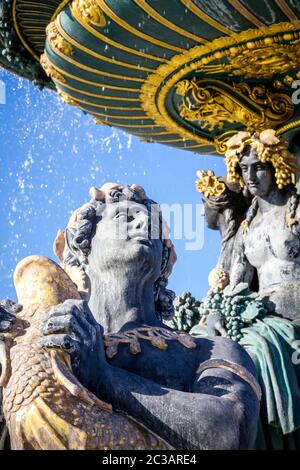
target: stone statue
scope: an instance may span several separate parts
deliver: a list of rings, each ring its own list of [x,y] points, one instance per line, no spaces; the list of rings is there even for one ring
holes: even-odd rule
[[[242,347],[226,338],[193,338],[185,333],[175,331],[162,323],[162,318],[170,318],[173,310],[172,303],[174,296],[167,288],[167,281],[176,257],[158,206],[146,196],[145,191],[137,185],[106,184],[100,189],[93,188],[91,201],[73,214],[65,231],[60,231],[55,243],[55,249],[64,270],[64,276],[68,275],[77,286],[77,290],[85,300],[69,299],[47,310],[39,330],[43,333],[37,341],[44,354],[60,358],[67,354],[71,362],[62,359],[57,368],[60,384],[82,396],[87,393],[101,407],[111,404],[116,425],[126,416],[133,433],[140,432],[150,448],[201,449],[246,449],[252,447],[255,438],[259,409],[260,389],[255,377],[255,368],[249,356]],[[96,421],[102,423],[96,429],[106,429],[102,414],[110,411],[100,409]],[[49,414],[42,410],[44,420],[58,409],[54,398]],[[132,448],[131,430],[121,448]],[[72,426],[78,431],[82,425],[80,412]],[[57,414],[59,419],[64,419],[68,410],[62,407]],[[39,448],[47,448],[47,441]],[[13,334],[14,326],[8,334]],[[9,412],[5,411],[8,420]]]
[[[279,139],[271,129],[258,134],[239,133],[227,142],[226,162],[228,170],[228,178],[235,181],[241,181],[253,198],[249,211],[240,232],[240,239],[236,246],[236,254],[231,272],[231,281],[234,285],[242,281],[251,281],[254,271],[258,272],[259,292],[265,303],[269,312],[273,312],[295,321],[299,315],[300,249],[300,220],[299,197],[296,192],[295,183],[295,173],[297,169],[296,157],[289,152],[287,143]]]
[[[6,347],[5,354],[1,353],[2,370],[0,384],[3,388],[3,411],[9,431],[12,450],[67,450],[108,450],[139,449],[165,450],[171,448],[168,444],[131,418],[121,413],[112,412],[112,406],[99,399],[80,384],[73,374],[68,352],[55,349],[46,350],[40,342],[40,326],[45,313],[50,307],[72,298],[72,304],[80,299],[76,286],[62,268],[49,259],[39,256],[30,256],[19,263],[15,271],[15,284],[19,300],[22,304],[22,310],[18,315],[13,327],[0,343],[0,348]]]
[[[242,189],[238,183],[229,183],[226,177],[217,178],[212,171],[205,172],[200,170],[197,174],[199,179],[196,183],[197,190],[202,193],[204,206],[205,216],[208,227],[214,230],[219,230],[221,237],[221,250],[217,266],[230,273],[233,248],[234,248],[235,236],[250,204],[250,201],[244,197]]]
[[[287,143],[276,136],[274,130],[266,130],[252,135],[247,132],[241,132],[234,136],[227,142],[226,163],[228,172],[227,181],[231,183],[239,183],[247,199],[252,198],[250,206],[234,237],[234,248],[231,253],[231,260],[227,262],[230,285],[217,292],[217,297],[221,294],[219,304],[208,317],[211,332],[225,336],[230,336],[224,325],[224,308],[228,309],[225,314],[234,316],[235,339],[248,351],[254,361],[263,392],[260,421],[256,443],[256,448],[300,448],[300,414],[299,365],[292,360],[300,336],[299,325],[299,257],[300,249],[299,198],[295,187],[296,157],[289,152]],[[211,290],[205,303],[214,304],[215,293]],[[251,302],[246,313],[243,307]],[[258,293],[250,292],[247,286]],[[245,317],[247,325],[242,321]]]

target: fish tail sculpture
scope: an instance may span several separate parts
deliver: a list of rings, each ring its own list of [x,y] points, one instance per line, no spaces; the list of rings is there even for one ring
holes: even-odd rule
[[[15,285],[19,302],[23,305],[23,309],[18,315],[12,331],[1,336],[0,341],[0,360],[1,366],[0,387],[3,387],[3,409],[11,440],[11,448],[17,450],[99,450],[152,449],[157,450],[172,449],[167,443],[127,415],[113,411],[111,405],[100,400],[79,383],[72,371],[69,354],[57,349],[47,349],[40,345],[40,326],[47,311],[52,307],[68,299],[80,299],[76,286],[61,267],[49,259],[38,256],[31,256],[19,263],[15,272]]]

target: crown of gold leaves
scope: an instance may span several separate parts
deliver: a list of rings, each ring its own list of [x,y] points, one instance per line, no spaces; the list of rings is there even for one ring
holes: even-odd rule
[[[196,182],[196,187],[197,191],[203,193],[205,197],[213,196],[217,197],[224,193],[226,189],[225,183],[219,181],[217,177],[215,176],[214,172],[210,170],[206,172],[207,171],[200,171],[200,170],[196,172],[199,179]]]
[[[263,163],[270,162],[275,170],[275,178],[278,188],[281,189],[290,184],[295,184],[296,181],[295,174],[299,169],[295,155],[288,150],[288,143],[284,140],[276,136],[275,130],[271,129],[267,129],[259,133],[257,132],[251,135],[249,132],[239,132],[228,140],[226,143],[227,150],[225,154],[225,163],[227,167],[227,181],[233,183],[238,183],[244,187],[244,182],[242,177],[237,171],[237,165],[244,150],[248,146],[255,148],[259,159]]]

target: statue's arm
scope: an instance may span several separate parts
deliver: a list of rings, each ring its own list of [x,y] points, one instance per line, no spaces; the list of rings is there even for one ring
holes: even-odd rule
[[[105,373],[105,380],[99,385],[99,396],[111,401],[114,407],[127,412],[171,443],[174,448],[179,449],[248,449],[253,447],[256,434],[259,410],[259,400],[252,387],[237,375],[223,368],[213,367],[202,372],[196,380],[189,393],[167,388],[156,383],[121,369],[109,366]],[[232,355],[222,349],[216,353],[219,357],[232,359]],[[242,364],[248,369],[249,362],[240,356],[238,360],[234,358],[235,363]],[[216,340],[223,342],[222,337]],[[239,346],[233,343],[234,348]]]
[[[67,350],[71,354],[74,371],[85,386],[104,400],[110,401],[115,409],[122,410],[147,426],[166,440],[176,449],[234,449],[251,447],[255,436],[258,413],[258,400],[251,386],[240,377],[228,370],[216,367],[202,372],[191,381],[190,389],[184,392],[164,387],[155,382],[108,364],[105,358],[102,337],[99,333],[99,327],[85,303],[68,301],[51,311],[42,328],[45,337],[41,340],[44,346],[57,347]],[[221,358],[242,365],[255,374],[253,365],[246,352],[238,345],[221,337],[209,340],[204,338],[200,348],[194,351],[196,355],[200,350],[199,365],[208,359]]]
[[[230,273],[230,282],[232,286],[236,286],[238,284],[242,282],[247,283],[251,285],[254,273],[254,268],[249,262],[245,253],[245,248],[243,240],[243,235],[240,227],[235,239],[235,244],[232,257],[232,261]]]

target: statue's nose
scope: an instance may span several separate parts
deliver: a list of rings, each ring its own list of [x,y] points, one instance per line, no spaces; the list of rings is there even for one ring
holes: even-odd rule
[[[141,212],[142,213],[135,214],[135,215],[132,222],[132,226],[133,230],[148,233],[148,216],[145,214]]]
[[[254,168],[250,166],[248,169],[247,174],[247,178],[249,182],[255,182],[257,178],[256,177],[256,173],[255,168]]]

